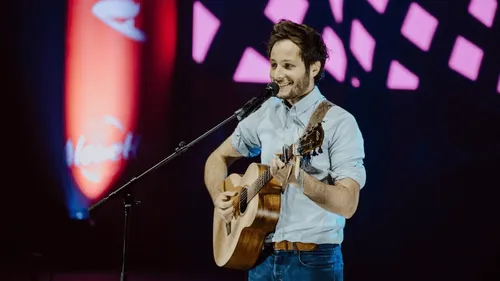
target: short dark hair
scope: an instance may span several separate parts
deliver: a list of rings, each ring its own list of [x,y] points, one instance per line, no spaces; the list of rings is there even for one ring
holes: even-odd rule
[[[267,46],[267,54],[270,58],[271,51],[275,43],[282,40],[289,39],[300,48],[300,56],[305,65],[306,72],[308,74],[311,64],[319,60],[321,64],[320,69],[314,80],[316,85],[324,76],[324,68],[326,60],[329,56],[328,55],[326,46],[322,37],[316,30],[304,24],[298,24],[289,20],[283,19],[274,25]]]

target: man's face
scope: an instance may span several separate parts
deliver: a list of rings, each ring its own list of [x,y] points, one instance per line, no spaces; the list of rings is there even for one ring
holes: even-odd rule
[[[276,42],[271,50],[270,59],[271,66],[270,73],[271,82],[272,80],[279,84],[280,90],[277,97],[288,100],[292,104],[298,101],[302,96],[311,91],[314,85],[310,73],[306,72],[305,66],[299,54],[301,49],[289,39]]]

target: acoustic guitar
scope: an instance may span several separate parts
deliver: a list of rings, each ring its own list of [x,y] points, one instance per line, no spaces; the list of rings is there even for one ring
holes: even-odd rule
[[[257,163],[251,163],[243,174],[231,174],[224,180],[224,191],[237,191],[237,196],[232,198],[234,208],[233,219],[228,223],[214,210],[213,225],[213,253],[216,264],[221,267],[243,270],[251,268],[256,262],[262,249],[266,236],[275,229],[279,216],[281,201],[281,183],[270,175],[270,166]],[[321,148],[324,137],[324,132],[320,122],[305,131],[301,138],[295,143],[289,146],[284,146],[279,156],[281,161],[287,164],[293,159],[295,163],[296,173],[300,161],[309,161],[312,156],[322,153]]]

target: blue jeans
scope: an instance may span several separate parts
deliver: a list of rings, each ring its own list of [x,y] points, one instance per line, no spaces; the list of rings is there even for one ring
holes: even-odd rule
[[[340,245],[328,245],[319,245],[314,251],[300,251],[296,250],[284,251],[285,250],[276,251],[272,249],[263,251],[263,256],[258,260],[257,265],[248,271],[248,281],[289,281],[293,280],[306,281],[314,281],[318,280],[325,281],[343,281],[343,258]]]

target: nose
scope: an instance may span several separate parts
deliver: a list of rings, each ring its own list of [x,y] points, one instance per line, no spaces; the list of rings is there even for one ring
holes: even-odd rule
[[[272,77],[274,81],[280,81],[284,79],[284,75],[283,70],[280,66],[277,66],[273,73]]]

